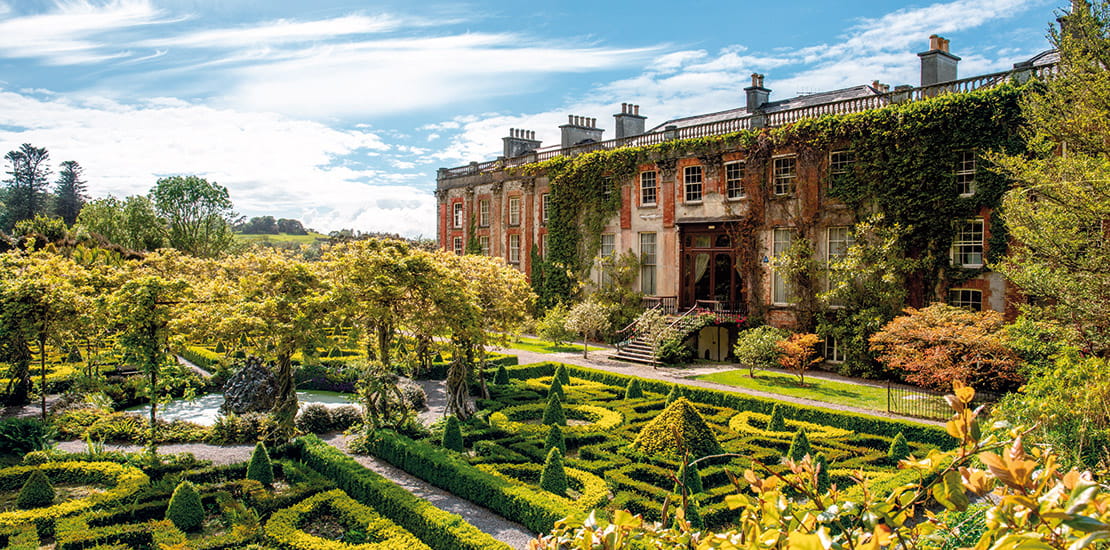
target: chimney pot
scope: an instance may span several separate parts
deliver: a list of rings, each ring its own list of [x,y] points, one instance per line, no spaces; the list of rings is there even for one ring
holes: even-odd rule
[[[639,116],[639,110],[640,106],[638,104],[633,106],[633,110],[634,110],[633,114],[637,116]]]
[[[930,36],[930,50],[918,54],[921,60],[921,76],[920,85],[924,87],[958,79],[958,67],[959,57],[949,53],[949,41],[935,34]]]

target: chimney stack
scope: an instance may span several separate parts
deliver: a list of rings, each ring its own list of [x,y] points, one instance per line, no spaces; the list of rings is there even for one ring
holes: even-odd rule
[[[934,34],[930,36],[930,50],[918,54],[921,60],[921,80],[919,84],[923,87],[953,81],[958,79],[957,65],[961,58],[953,55],[949,51],[949,40]]]
[[[568,123],[560,126],[561,134],[561,147],[564,148],[583,143],[588,143],[601,141],[604,130],[597,127],[596,118],[592,118],[573,115],[568,115]]]
[[[509,136],[503,138],[503,157],[510,158],[533,152],[540,147],[541,141],[535,139],[535,131],[511,128]]]
[[[762,108],[768,101],[771,90],[764,88],[764,75],[756,73],[751,74],[752,82],[752,86],[745,88],[746,96],[746,107],[749,112],[753,112]]]
[[[628,103],[621,103],[621,113],[613,115],[615,120],[615,138],[621,138],[639,135],[644,133],[646,117],[639,116],[639,105],[635,105]]]

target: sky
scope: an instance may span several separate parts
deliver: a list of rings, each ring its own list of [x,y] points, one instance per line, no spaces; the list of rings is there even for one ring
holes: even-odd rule
[[[930,33],[948,37],[962,77],[1002,70],[1047,48],[1046,30],[1065,0],[944,0],[918,3],[869,0],[695,1],[430,2],[313,0],[0,0],[0,152],[28,143],[49,149],[55,170],[62,160],[77,160],[84,168],[90,196],[146,194],[159,177],[196,174],[227,187],[240,215],[296,218],[323,232],[344,228],[435,237],[435,169],[497,158],[510,128],[533,129],[546,146],[560,141],[558,127],[571,114],[596,118],[609,139],[622,102],[639,104],[649,128],[673,118],[740,107],[752,72],[764,73],[774,99],[880,81],[891,85],[919,83],[919,52],[927,50]]]

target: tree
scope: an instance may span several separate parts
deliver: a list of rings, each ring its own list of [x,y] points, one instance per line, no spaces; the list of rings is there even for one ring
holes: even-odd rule
[[[306,235],[307,232],[299,220],[293,219],[279,218],[276,223],[278,232],[283,234],[296,235]]]
[[[258,441],[256,445],[249,462],[246,475],[246,479],[258,481],[266,486],[272,485],[274,478],[273,469],[269,454],[264,442]]]
[[[573,306],[568,313],[566,321],[567,329],[583,336],[583,358],[588,357],[588,344],[590,337],[596,338],[600,333],[609,327],[609,309],[590,298]]]
[[[904,376],[907,381],[925,387],[942,391],[956,380],[983,390],[1000,391],[1016,388],[1023,380],[1019,370],[1020,358],[1006,346],[1003,320],[1001,314],[991,311],[977,312],[940,303],[921,309],[907,308],[906,315],[893,319],[871,338],[872,349],[887,367]]]
[[[889,459],[895,462],[908,458],[910,454],[911,450],[907,441],[902,432],[899,432],[892,441],[887,454]]]
[[[773,407],[766,429],[769,431],[781,432],[786,431],[786,427],[783,414],[777,402]]]
[[[566,305],[561,302],[549,308],[544,315],[537,323],[537,335],[557,346],[559,346],[572,340],[575,334],[575,332],[567,328],[567,319],[568,309]]]
[[[166,246],[167,229],[165,220],[159,216],[149,198],[141,195],[127,197],[122,201],[111,196],[94,200],[84,205],[77,217],[78,227],[103,237],[112,243],[132,250],[145,251],[155,250]]]
[[[365,412],[365,417],[370,428],[375,429],[388,426],[397,427],[403,423],[410,413],[405,404],[403,395],[399,386],[399,379],[397,375],[381,363],[374,361],[369,361],[364,368],[357,385],[359,397],[363,404]]]
[[[642,388],[638,378],[632,378],[627,384],[624,397],[626,399],[634,399],[643,398],[644,396]]]
[[[733,351],[736,359],[743,365],[747,366],[750,377],[754,378],[756,369],[766,370],[778,366],[778,361],[781,351],[777,344],[780,340],[788,337],[789,333],[787,331],[766,325],[744,330],[739,334]]]
[[[168,227],[168,241],[170,246],[199,257],[216,257],[226,252],[233,243],[232,223],[236,215],[227,189],[218,184],[196,176],[175,176],[159,179],[149,193],[158,214],[166,220]]]
[[[48,196],[47,192],[48,180],[51,171],[48,166],[49,154],[45,148],[37,148],[25,142],[19,149],[11,151],[5,155],[9,167],[5,201],[6,211],[0,230],[10,230],[17,221],[34,218],[37,214],[47,214]]]
[[[823,357],[816,356],[815,348],[821,339],[815,334],[809,333],[798,333],[780,341],[776,344],[781,352],[778,359],[780,366],[789,371],[797,377],[800,387],[805,385],[804,376],[811,366],[823,360]]]
[[[279,233],[279,228],[277,223],[273,216],[263,216],[259,217],[252,217],[250,220],[238,227],[238,232],[245,234],[266,234],[273,235]]]
[[[75,160],[61,162],[61,168],[54,192],[54,214],[62,218],[67,225],[73,225],[88,198],[86,194],[85,182],[81,178],[83,169]]]
[[[1014,183],[1002,202],[1001,218],[1015,243],[997,268],[1030,299],[1029,311],[1039,317],[1052,319],[1075,329],[1087,351],[1104,356],[1110,351],[1110,250],[1105,244],[1110,226],[1110,42],[1110,8],[1105,1],[1094,3],[1077,0],[1061,19],[1063,28],[1053,28],[1049,37],[1061,54],[1056,76],[1034,87],[1022,104],[1027,123],[1030,155],[996,156],[991,158]]]
[[[564,385],[561,380],[558,376],[554,376],[551,385],[549,386],[548,397],[557,396],[561,399],[565,399],[565,391],[562,386]]]

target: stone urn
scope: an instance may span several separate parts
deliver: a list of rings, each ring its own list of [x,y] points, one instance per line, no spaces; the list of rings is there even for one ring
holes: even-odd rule
[[[224,389],[225,400],[219,411],[225,414],[230,413],[241,414],[249,412],[269,412],[275,404],[278,392],[278,385],[275,377],[269,368],[265,366],[259,358],[250,355],[242,367],[225,382]]]

